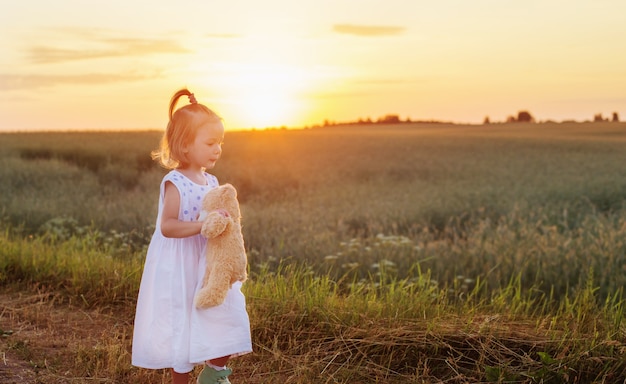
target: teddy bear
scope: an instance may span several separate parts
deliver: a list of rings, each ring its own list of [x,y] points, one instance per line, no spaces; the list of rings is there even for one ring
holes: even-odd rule
[[[210,190],[203,198],[199,220],[204,222],[202,226],[201,234],[209,240],[206,249],[206,267],[202,287],[195,296],[194,302],[197,308],[207,308],[219,305],[223,302],[231,285],[237,281],[245,281],[247,277],[247,260],[241,226],[241,216],[236,189],[230,184],[224,184]]]

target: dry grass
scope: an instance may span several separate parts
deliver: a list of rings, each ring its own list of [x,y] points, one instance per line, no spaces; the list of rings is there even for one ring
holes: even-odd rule
[[[250,300],[253,311],[254,354],[234,360],[233,382],[246,383],[408,383],[472,383],[489,382],[512,383],[617,383],[626,379],[625,340],[606,340],[596,344],[584,340],[585,334],[578,341],[567,337],[567,330],[555,330],[550,318],[538,319],[518,319],[502,315],[443,316],[435,319],[390,319],[361,316],[353,323],[342,322],[342,315],[319,308],[311,313],[294,307],[289,312],[277,313],[257,300]],[[0,341],[3,359],[0,363],[0,383],[169,383],[169,372],[138,369],[130,366],[131,307],[119,307],[91,309],[68,304],[64,298],[54,294],[13,292],[0,295],[0,325],[6,334]]]

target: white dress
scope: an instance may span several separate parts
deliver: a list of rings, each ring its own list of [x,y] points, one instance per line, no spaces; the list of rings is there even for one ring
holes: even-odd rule
[[[219,185],[214,175],[204,174],[208,185],[197,185],[178,171],[172,170],[161,181],[156,228],[148,249],[137,301],[132,348],[132,365],[140,367],[154,369],[171,368],[180,373],[190,372],[195,365],[211,359],[227,356],[236,356],[252,352],[250,325],[244,296],[241,291],[241,282],[233,284],[223,305],[201,310],[193,305],[194,296],[201,286],[205,265],[205,247],[211,244],[201,235],[184,238],[168,238],[162,235],[160,229],[165,183],[169,181],[176,186],[180,194],[179,220],[194,221],[199,213],[202,198],[207,191]]]

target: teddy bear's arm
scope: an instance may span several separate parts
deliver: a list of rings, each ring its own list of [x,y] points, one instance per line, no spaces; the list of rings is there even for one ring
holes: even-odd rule
[[[204,221],[201,232],[202,235],[207,238],[213,238],[219,236],[226,229],[228,225],[232,220],[230,217],[226,217],[218,212],[214,211],[209,213]]]

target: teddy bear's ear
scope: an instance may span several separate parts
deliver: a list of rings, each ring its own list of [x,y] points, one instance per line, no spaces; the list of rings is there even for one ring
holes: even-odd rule
[[[236,197],[237,196],[237,192],[234,186],[228,183],[223,185],[225,189],[226,189]]]

